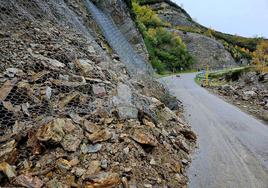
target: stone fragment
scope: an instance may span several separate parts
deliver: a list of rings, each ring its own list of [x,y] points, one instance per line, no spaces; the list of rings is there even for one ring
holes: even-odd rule
[[[183,139],[178,139],[174,141],[175,145],[179,147],[178,149],[181,149],[187,153],[189,153],[190,149],[190,148],[187,144]]]
[[[157,110],[158,120],[161,123],[166,124],[170,121],[173,120],[177,120],[177,117],[175,113],[168,108],[166,107],[164,107],[164,108],[158,111]]]
[[[10,101],[2,101],[3,106],[9,111],[16,113],[19,111],[14,107]]]
[[[45,125],[38,129],[37,133],[37,137],[39,141],[46,142],[51,142],[56,144],[60,143],[66,151],[68,151],[72,152],[76,151],[80,144],[82,139],[83,139],[83,132],[81,128],[73,124],[72,120],[71,119],[57,118]]]
[[[100,172],[101,168],[101,162],[96,160],[90,162],[87,170],[83,177],[83,179],[85,179],[89,176],[93,175]]]
[[[37,139],[35,131],[29,131],[28,134],[27,147],[31,148],[32,152],[32,154],[37,155],[39,155],[41,152],[42,148],[39,140]]]
[[[150,188],[154,187],[150,184],[144,184],[144,186],[143,184],[144,188]]]
[[[186,139],[193,140],[193,141],[197,140],[197,136],[196,135],[193,131],[186,129],[182,129],[180,132],[183,134]]]
[[[89,153],[88,152],[88,148],[86,144],[84,142],[82,145],[81,143],[80,149],[83,154]]]
[[[83,128],[88,132],[91,133],[95,132],[99,130],[99,127],[95,124],[87,120],[84,120],[82,124]]]
[[[61,143],[61,144],[66,151],[68,151],[72,152],[76,151],[79,146],[81,142],[83,137],[83,133],[79,129],[75,131],[77,132],[73,134],[70,134],[66,135]]]
[[[39,72],[35,74],[31,77],[31,81],[34,82],[35,82],[40,80],[51,72],[45,70],[40,72]]]
[[[243,94],[243,99],[246,100],[248,100],[257,96],[257,93],[254,91],[247,91],[243,92],[244,96]]]
[[[97,53],[96,52],[93,46],[89,46],[87,49],[89,53],[93,54]]]
[[[104,87],[97,85],[93,85],[92,88],[93,92],[96,97],[104,97],[106,95],[106,91]]]
[[[101,142],[109,140],[112,136],[112,132],[111,134],[107,129],[104,129],[99,131],[92,133],[94,134],[86,134],[87,138],[93,143]]]
[[[41,181],[38,177],[34,176],[36,177],[33,177],[29,175],[23,175],[23,174],[15,178],[15,180],[17,184],[17,185],[25,187],[34,188],[41,188],[43,185],[44,184],[42,180]]]
[[[65,188],[64,184],[65,185],[64,183],[59,181],[57,178],[54,178],[48,182],[45,187],[50,188]]]
[[[65,106],[71,102],[71,101],[80,96],[80,93],[78,92],[74,92],[69,95],[65,97],[61,100],[60,100],[58,105],[60,109],[62,109],[63,110]]]
[[[85,180],[85,187],[88,188],[104,188],[115,187],[119,185],[121,183],[119,175],[116,173],[107,172],[103,172],[96,175],[87,177]]]
[[[38,59],[42,61],[43,61],[47,62],[42,64],[44,64],[44,66],[52,68],[64,68],[65,66],[66,65],[62,63],[57,60],[49,58],[46,57],[40,54],[34,54],[31,49],[28,49],[28,51],[33,57]]]
[[[138,111],[136,107],[132,104],[132,92],[129,86],[125,84],[119,84],[117,88],[117,97],[116,95],[113,99],[113,104],[116,106],[119,118],[123,120],[126,119],[136,119],[138,115]]]
[[[45,92],[46,97],[49,101],[52,95],[52,88],[48,86],[47,85]]]
[[[63,171],[70,170],[71,166],[70,162],[68,160],[64,159],[60,158],[62,159],[58,159],[56,163],[57,167],[59,170],[65,172]]]
[[[127,147],[123,149],[123,152],[127,155],[128,155],[130,150],[129,147]]]
[[[182,164],[187,165],[188,164],[188,160],[184,159],[182,160]]]
[[[8,80],[4,83],[0,89],[0,101],[4,101],[9,94],[10,92],[13,88],[17,82],[19,80],[16,78],[12,79],[11,81],[9,80]]]
[[[80,162],[78,158],[79,157],[75,157],[68,163],[72,166],[75,166],[79,164]]]
[[[71,172],[77,177],[81,177],[86,171],[85,169],[77,167],[74,167]]]
[[[182,167],[181,163],[177,162],[179,161],[172,160],[170,161],[172,170],[176,173],[180,173],[182,171]]]
[[[147,120],[148,119],[143,119],[143,123],[147,126],[151,128],[154,128],[155,126],[156,125],[152,122]]]
[[[157,146],[158,142],[157,141],[151,134],[147,133],[146,133],[143,131],[139,129],[135,129],[133,134],[132,137],[135,141],[143,145]]]
[[[124,177],[121,179],[122,185],[123,183],[123,188],[130,188],[128,181],[126,177]]]
[[[65,134],[64,129],[65,124],[70,123],[72,122],[68,121],[67,120],[58,118],[54,120],[38,129],[37,134],[38,141],[39,140],[44,142],[49,141],[50,141],[54,143],[60,143],[62,140]]]
[[[151,166],[152,165],[156,165],[157,164],[155,160],[154,159],[153,157],[150,161]]]
[[[2,172],[10,179],[14,178],[16,175],[16,173],[13,167],[11,167],[8,163],[4,162],[0,163],[0,172]]]
[[[118,106],[118,114],[119,118],[123,120],[126,119],[136,119],[138,115],[138,111],[136,107],[134,106]]]
[[[106,169],[108,166],[108,161],[105,159],[101,161],[101,168]]]
[[[93,73],[94,67],[92,65],[95,63],[90,60],[86,59],[80,59],[76,61],[75,62],[76,67],[84,74],[82,75],[86,76],[91,75]]]
[[[119,86],[118,84],[117,90],[117,94],[120,101],[120,102],[124,103],[131,104],[132,100],[132,94],[131,90],[129,86],[124,84],[120,84]]]
[[[88,153],[95,153],[101,150],[102,146],[101,144],[97,144],[93,145],[89,145],[88,148]]]
[[[3,73],[6,75],[11,78],[14,78],[16,74],[17,75],[20,74],[20,75],[24,72],[22,70],[15,68],[7,68],[5,72]]]
[[[226,84],[222,86],[221,85],[220,89],[230,94],[232,94],[229,92],[233,92],[235,89],[234,90],[233,86]]]
[[[9,159],[13,157],[13,156],[17,154],[15,154],[16,152],[16,145],[17,145],[15,140],[12,140],[2,145],[0,145],[0,162],[9,161]]]

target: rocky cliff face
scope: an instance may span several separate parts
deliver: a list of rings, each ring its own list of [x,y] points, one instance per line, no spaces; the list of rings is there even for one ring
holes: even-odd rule
[[[187,182],[185,170],[190,160],[189,154],[195,143],[196,137],[189,127],[173,110],[179,109],[176,100],[170,96],[162,85],[145,75],[137,77],[129,75],[127,68],[118,55],[114,53],[101,33],[95,21],[85,7],[84,1],[76,0],[50,0],[46,1],[36,0],[29,1],[17,0],[6,1],[0,0],[0,118],[0,187],[7,187],[15,186],[32,187],[133,187],[184,187]],[[130,14],[122,10],[122,16]]]
[[[208,37],[200,34],[192,33],[187,32],[187,33],[181,31],[175,30],[174,32],[178,33],[181,37],[184,42],[187,46],[187,48],[191,54],[195,57],[197,62],[196,67],[197,68],[203,68],[207,66],[205,65],[208,65],[212,68],[223,68],[231,66],[235,66],[236,64],[230,53],[226,51],[222,43],[219,42],[214,39]]]
[[[163,1],[163,2],[152,4],[150,6],[159,16],[162,19],[170,23],[171,23],[172,26],[189,26],[187,27],[197,26],[197,24],[193,22],[192,18],[182,9],[178,6],[175,7],[173,6],[167,2]]]

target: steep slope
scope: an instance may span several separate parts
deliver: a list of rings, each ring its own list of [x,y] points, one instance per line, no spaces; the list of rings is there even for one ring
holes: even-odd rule
[[[172,26],[180,26],[195,27],[200,26],[196,23],[195,23],[187,12],[174,3],[173,3],[170,1],[166,1],[162,0],[164,1],[158,1],[145,3],[147,2],[145,0],[143,4],[149,4],[152,9],[160,16],[160,18],[172,24]]]
[[[169,24],[164,26],[170,29],[180,31],[182,32],[178,32],[182,38],[184,43],[187,43],[188,49],[197,61],[196,67],[199,68],[205,64],[209,64],[212,68],[216,68],[230,66],[237,66],[243,64],[247,64],[251,62],[254,57],[254,52],[258,44],[262,41],[266,41],[268,39],[258,38],[247,38],[239,36],[227,34],[205,27],[201,25],[192,19],[190,15],[182,8],[173,2],[169,0],[136,0],[140,5],[149,7],[164,21]],[[194,47],[197,43],[201,46],[208,46],[208,49],[214,50],[208,53],[210,51],[202,50],[198,53],[192,53],[196,51]],[[216,58],[214,54],[218,54]],[[219,48],[215,48],[216,45]]]
[[[197,61],[196,68],[204,68],[204,65],[208,64],[212,68],[220,68],[228,66],[235,66],[236,64],[230,53],[226,50],[222,44],[213,38],[210,38],[201,33],[192,33],[191,28],[195,28],[192,30],[198,30],[202,31],[203,27],[197,23],[193,21],[191,17],[184,11],[180,7],[176,6],[168,1],[162,1],[164,2],[150,4],[150,6],[162,19],[171,24],[171,27],[180,31],[176,32],[180,35],[184,43],[186,43],[188,49],[190,53],[194,56]],[[183,31],[179,29],[183,29],[188,28],[190,32]]]
[[[203,68],[207,66],[205,65],[208,65],[212,68],[224,68],[230,66],[235,66],[236,64],[233,58],[230,53],[226,50],[222,43],[219,42],[207,36],[195,33],[186,33],[178,30],[174,30],[174,32],[179,34],[187,46],[188,49],[191,54],[195,57],[197,62],[196,67],[199,68]]]
[[[38,0],[26,1],[22,0],[0,1],[0,99],[0,187],[83,187],[126,187],[130,186],[145,187],[182,187],[188,184],[184,169],[188,166],[190,159],[189,155],[195,143],[196,136],[182,119],[176,115],[176,110],[181,110],[178,105],[178,101],[169,95],[163,86],[146,75],[132,75],[127,65],[113,49],[107,44],[115,41],[106,41],[105,37],[91,13],[87,11],[85,1],[75,0],[50,0],[46,1]]]
[[[98,7],[99,8],[105,13],[112,18],[115,24],[119,27],[120,31],[124,34],[127,39],[133,46],[136,51],[143,57],[144,61],[148,62],[148,53],[142,37],[137,28],[136,27],[135,23],[132,19],[131,15],[129,11],[130,10],[126,3],[122,3],[122,0],[112,1],[114,0],[108,0],[104,1],[98,0],[99,1],[95,1]]]
[[[135,51],[131,45],[125,37],[109,17],[97,8],[91,1],[87,0],[85,0],[85,4],[88,10],[92,15],[94,19],[97,23],[101,29],[104,36],[110,45],[113,49],[119,56],[121,59],[126,65],[129,71],[129,73],[133,75],[141,73],[145,74],[146,73],[152,73],[153,71],[149,64],[146,63],[145,60],[140,57]]]

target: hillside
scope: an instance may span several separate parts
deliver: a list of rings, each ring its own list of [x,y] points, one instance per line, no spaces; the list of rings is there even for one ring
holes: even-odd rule
[[[247,64],[251,62],[253,58],[254,54],[253,53],[256,49],[258,44],[265,39],[259,38],[248,38],[227,34],[205,27],[194,21],[191,17],[185,10],[169,0],[138,0],[137,2],[140,6],[145,7],[149,9],[154,11],[159,18],[165,23],[164,27],[178,34],[187,47],[187,49],[196,61],[194,67],[199,68],[203,68],[207,63],[212,68],[221,68],[231,66],[237,66],[243,64]]]
[[[148,55],[142,37],[131,18],[126,4],[122,1],[94,1],[95,5],[90,0],[38,0],[26,1],[22,0],[14,1],[0,0],[0,142],[0,187],[126,187],[185,187],[188,181],[185,171],[191,160],[190,153],[195,146],[196,136],[191,130],[190,126],[185,123],[181,115],[182,107],[179,101],[170,95],[163,85],[152,78],[152,69],[148,61]]]

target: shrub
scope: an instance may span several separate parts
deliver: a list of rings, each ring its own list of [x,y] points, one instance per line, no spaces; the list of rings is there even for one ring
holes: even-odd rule
[[[253,54],[254,58],[253,57],[254,64],[260,64],[266,66],[268,66],[268,41],[264,41],[264,40],[260,42],[257,46],[256,50]]]

